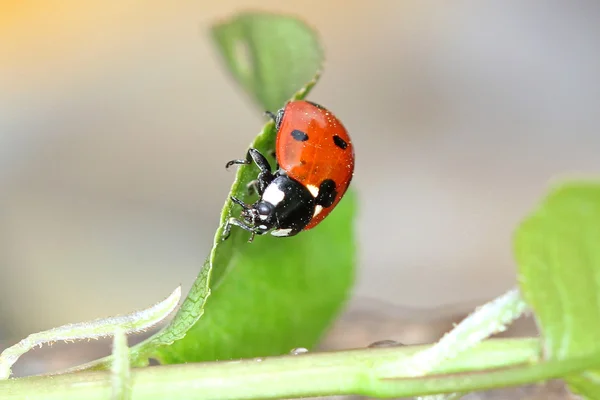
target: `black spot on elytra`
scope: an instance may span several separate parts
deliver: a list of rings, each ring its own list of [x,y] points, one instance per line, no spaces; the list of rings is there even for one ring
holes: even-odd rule
[[[330,179],[326,179],[320,184],[319,189],[319,193],[316,199],[315,198],[315,203],[322,206],[326,208],[332,206],[337,196],[336,185],[334,181]]]
[[[305,101],[308,103],[314,106],[319,109],[324,110],[325,110],[325,107],[322,106],[318,104],[311,101]]]
[[[296,129],[291,132],[291,136],[297,141],[307,141],[309,138],[307,134],[306,133]]]
[[[301,164],[299,165],[304,165],[302,166],[306,165],[306,161],[301,159],[299,163]]]
[[[340,148],[344,150],[348,147],[348,143],[342,139],[342,138],[337,135],[334,135],[333,138],[334,144]]]

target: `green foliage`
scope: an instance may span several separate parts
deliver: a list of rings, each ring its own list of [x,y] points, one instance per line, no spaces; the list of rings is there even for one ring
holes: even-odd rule
[[[129,351],[132,365],[144,365],[150,355],[166,363],[178,363],[249,358],[235,363],[214,363],[139,369],[132,371],[133,397],[144,398],[238,398],[286,398],[317,395],[356,394],[393,398],[481,390],[564,378],[572,389],[588,398],[600,398],[600,192],[600,183],[569,183],[553,189],[536,210],[521,223],[514,236],[520,291],[512,290],[473,313],[435,345],[382,348],[272,358],[259,363],[250,358],[288,353],[293,347],[313,347],[344,304],[353,282],[356,249],[353,222],[357,198],[352,188],[328,218],[315,229],[292,238],[256,237],[254,243],[247,243],[249,233],[234,227],[228,240],[222,240],[222,223],[240,211],[229,199],[225,202],[213,248],[193,287],[169,327]],[[274,111],[290,99],[304,99],[318,79],[323,57],[316,34],[298,19],[271,14],[245,13],[212,28],[213,37],[231,73],[261,109]],[[109,386],[101,376],[84,373],[52,377],[0,381],[0,397],[6,399],[53,393],[49,398],[105,398]],[[542,337],[483,341],[490,335],[501,331],[526,309],[523,299],[534,312]],[[255,199],[247,194],[246,186],[259,172],[253,164],[239,167],[230,193],[250,203]],[[116,346],[112,377],[116,392],[129,387],[128,364],[119,364],[128,351]],[[274,124],[270,120],[250,145],[267,155],[274,149],[275,135]],[[107,368],[110,358],[85,367]],[[237,149],[231,158],[243,158],[247,149]]]
[[[251,12],[240,14],[231,20],[215,25],[212,30],[213,37],[224,58],[226,65],[238,82],[263,110],[276,111],[300,88],[313,79],[317,71],[321,69],[323,60],[323,53],[317,34],[302,21],[293,17],[275,14]]]
[[[600,353],[600,183],[571,183],[554,189],[536,211],[523,222],[517,232],[515,241],[516,255],[519,265],[519,279],[523,296],[534,311],[537,322],[542,332],[544,358],[551,360],[568,360]],[[571,386],[590,398],[600,398],[600,379],[594,370],[567,378]]]
[[[327,219],[311,231],[289,238],[258,236],[253,243],[247,243],[248,233],[234,226],[228,240],[223,240],[219,228],[211,255],[206,266],[213,278],[200,276],[201,285],[194,285],[198,292],[189,294],[192,299],[205,299],[209,289],[213,293],[207,302],[206,314],[199,320],[195,314],[202,302],[187,302],[172,326],[187,328],[193,320],[193,325],[184,338],[167,347],[159,347],[157,357],[167,363],[274,355],[285,353],[296,347],[313,347],[339,311],[349,293],[354,278],[355,248],[353,224],[356,194],[350,191]],[[241,84],[256,98],[263,109],[275,110],[282,107],[287,100],[304,98],[316,81],[322,60],[321,52],[316,34],[298,19],[276,15],[251,13],[243,14],[212,29],[227,65]],[[259,174],[255,165],[240,166],[230,194],[250,202],[257,198],[248,195],[246,185]],[[274,148],[275,125],[270,121],[250,145],[267,155]],[[241,210],[227,199],[221,218],[221,224]],[[244,158],[246,149],[232,150],[231,158]],[[231,176],[222,168],[223,179]]]

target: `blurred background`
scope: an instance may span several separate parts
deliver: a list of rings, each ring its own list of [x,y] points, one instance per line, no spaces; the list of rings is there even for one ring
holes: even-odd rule
[[[515,267],[511,254],[511,233],[520,220],[540,200],[550,183],[568,177],[595,174],[600,168],[600,138],[596,132],[600,116],[600,47],[600,3],[591,1],[530,3],[515,1],[395,1],[309,0],[294,3],[270,0],[175,1],[0,0],[0,349],[29,333],[70,322],[127,312],[155,303],[181,284],[187,292],[207,254],[222,205],[234,176],[223,169],[224,162],[241,155],[266,120],[224,69],[208,33],[211,24],[245,9],[296,14],[320,31],[328,62],[323,77],[309,98],[327,106],[342,119],[356,144],[357,164],[354,185],[361,198],[359,222],[360,268],[354,297],[337,333],[367,323],[371,332],[351,343],[344,336],[329,338],[331,346],[362,345],[403,332],[403,341],[434,341],[452,322],[475,306],[502,293],[515,285]]]

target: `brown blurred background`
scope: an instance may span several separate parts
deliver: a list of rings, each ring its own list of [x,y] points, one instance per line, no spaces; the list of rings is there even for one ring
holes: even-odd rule
[[[0,348],[29,333],[66,323],[129,311],[155,303],[181,283],[187,292],[207,253],[222,205],[233,176],[222,168],[227,160],[240,156],[265,119],[226,72],[208,34],[210,25],[243,9],[293,13],[319,29],[328,57],[324,76],[310,98],[331,108],[344,122],[356,143],[357,165],[354,187],[360,192],[360,271],[349,315],[378,315],[378,321],[423,321],[436,320],[468,311],[474,305],[498,295],[515,284],[515,268],[511,255],[511,234],[518,221],[538,202],[550,182],[566,176],[595,173],[600,167],[600,139],[596,132],[600,116],[600,50],[598,46],[600,2],[527,3],[518,1],[369,1],[313,0],[294,2],[267,0],[189,1],[152,1],[0,0]],[[410,340],[432,340],[425,332]]]

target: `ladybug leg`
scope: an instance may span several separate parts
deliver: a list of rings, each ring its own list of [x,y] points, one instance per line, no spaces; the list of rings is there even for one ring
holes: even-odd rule
[[[258,192],[260,192],[259,184],[259,180],[257,179],[255,179],[248,183],[247,187],[247,191],[250,196]],[[263,193],[259,193],[260,196]]]
[[[261,171],[261,173],[267,172],[271,173],[271,167],[264,155],[259,152],[258,150],[252,148],[248,150],[248,157],[252,157],[251,158],[259,168]]]
[[[260,172],[256,180],[253,181],[248,184],[248,191],[250,195],[257,191],[260,196],[268,185],[274,178],[271,167],[267,159],[257,150],[251,147],[248,151],[245,159],[237,159],[229,161],[226,165],[226,169],[234,165],[248,165],[254,162],[260,170]]]
[[[278,110],[276,114],[270,111],[265,111],[265,115],[269,117],[275,122],[276,130],[279,130],[284,113],[284,109],[283,108],[279,110]]]
[[[228,162],[227,163],[225,167],[227,169],[233,165],[247,165],[251,164],[252,161],[250,157],[246,158],[248,159],[235,159]]]
[[[256,233],[255,229],[247,224],[233,217],[228,219],[223,229],[223,241],[229,238],[232,225],[233,226],[237,226],[246,231],[251,233],[250,239],[249,237],[248,243],[252,242]]]
[[[259,168],[263,172],[267,171],[271,173],[271,168],[266,158],[257,150],[251,147],[248,151],[245,159],[236,159],[232,160],[227,163],[225,168],[227,169],[233,165],[250,165],[253,161]]]
[[[260,172],[256,180],[249,183],[256,192],[261,196],[268,185],[275,177],[272,172],[271,167],[269,163],[265,157],[258,150],[250,148],[248,152],[248,157],[250,157],[260,169]]]
[[[277,115],[272,112],[267,110],[267,111],[264,112],[264,115],[267,116],[275,122],[277,121]]]
[[[237,226],[251,233],[251,235],[248,241],[249,243],[253,241],[254,237],[258,233],[256,228],[251,226],[245,222],[233,217],[232,217],[227,220],[223,229],[223,240],[226,240],[230,234],[231,226]],[[231,201],[241,206],[245,211],[251,209],[252,207],[241,200],[237,198],[232,196]]]
[[[232,196],[230,199],[235,203],[239,205],[245,210],[247,210],[251,208],[250,206],[245,203],[241,200],[237,198]]]

